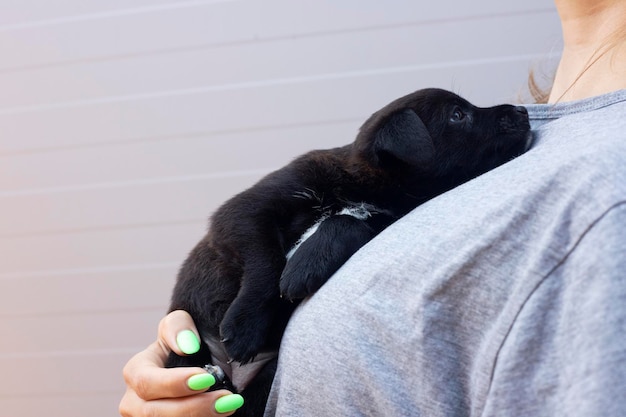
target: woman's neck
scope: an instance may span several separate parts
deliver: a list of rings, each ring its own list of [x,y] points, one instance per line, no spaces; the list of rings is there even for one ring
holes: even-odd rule
[[[626,88],[626,2],[605,0],[555,0],[562,22],[564,48],[549,99],[549,103],[578,100]]]

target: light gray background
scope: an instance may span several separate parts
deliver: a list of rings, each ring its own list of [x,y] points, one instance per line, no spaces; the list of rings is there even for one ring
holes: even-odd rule
[[[506,1],[296,0],[0,0],[0,372],[0,416],[104,417],[117,415],[117,406],[124,389],[120,370],[127,359],[154,339],[158,320],[164,315],[178,266],[205,230],[207,217],[222,201],[308,149],[338,146],[350,142],[363,119],[392,99],[420,88],[436,86],[456,91],[480,106],[519,100],[530,68],[549,71],[560,48],[560,29],[554,6],[549,0]]]

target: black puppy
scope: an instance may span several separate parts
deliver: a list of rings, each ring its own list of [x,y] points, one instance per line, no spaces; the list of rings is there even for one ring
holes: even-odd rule
[[[235,196],[218,209],[213,216],[208,234],[193,250],[181,269],[171,302],[171,310],[181,309],[190,312],[205,343],[198,354],[183,358],[171,356],[167,366],[202,366],[209,363],[221,365],[233,383],[227,387],[243,394],[247,402],[237,415],[261,416],[275,371],[277,350],[288,319],[297,301],[315,292],[356,251],[390,224],[424,202],[523,153],[530,144],[529,122],[525,108],[506,105],[479,109],[453,93],[437,89],[424,89],[396,100],[371,116],[361,128],[354,142],[339,148],[309,152],[282,168],[268,175],[251,188]]]

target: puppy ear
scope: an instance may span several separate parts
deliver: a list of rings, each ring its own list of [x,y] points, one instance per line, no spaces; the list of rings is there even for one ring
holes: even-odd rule
[[[412,109],[405,109],[391,115],[375,132],[373,140],[372,149],[377,157],[379,163],[384,164],[390,157],[403,162],[413,167],[422,167],[429,164],[433,160],[435,152],[434,145],[432,138],[426,127],[418,115]]]

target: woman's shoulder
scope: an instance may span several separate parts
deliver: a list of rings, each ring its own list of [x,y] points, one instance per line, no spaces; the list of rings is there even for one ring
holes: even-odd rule
[[[585,178],[595,176],[608,177],[613,182],[622,178],[623,192],[626,193],[626,90],[621,90],[612,93],[575,102],[552,105],[532,105],[528,107],[536,143],[531,151],[540,165],[544,173],[552,172],[560,178],[569,177]]]

